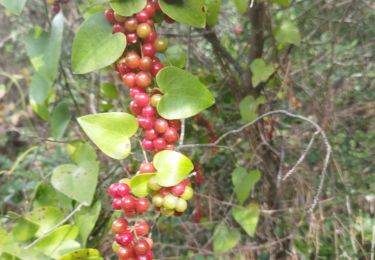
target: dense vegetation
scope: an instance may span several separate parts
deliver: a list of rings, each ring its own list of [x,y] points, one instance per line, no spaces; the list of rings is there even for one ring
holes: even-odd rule
[[[375,4],[369,0],[348,1],[256,0],[125,0],[53,1],[0,0],[0,259],[311,259],[374,259],[375,255],[375,152]]]

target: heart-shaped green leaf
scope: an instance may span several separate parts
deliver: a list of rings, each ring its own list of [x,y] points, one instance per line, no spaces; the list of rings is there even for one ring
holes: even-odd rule
[[[35,28],[27,35],[25,40],[26,50],[30,60],[36,73],[45,79],[52,83],[56,79],[60,57],[61,51],[61,45],[63,36],[64,18],[61,12],[54,17],[51,26],[51,30],[48,32],[43,31],[40,27]]]
[[[193,164],[189,158],[182,154],[174,151],[169,150],[165,150],[156,154],[153,161],[154,166],[158,172],[155,177],[159,185],[166,187],[174,186],[186,178],[193,169],[194,168]]]
[[[87,239],[95,225],[96,222],[99,216],[101,209],[101,205],[100,201],[96,201],[94,204],[89,207],[84,207],[74,215],[74,221],[75,223],[78,227],[80,231],[79,236],[81,240],[81,242],[84,248],[86,245]]]
[[[193,27],[204,28],[206,23],[206,12],[204,4],[204,0],[177,0],[173,1],[163,0],[159,0],[160,8],[161,6],[162,11],[170,17],[179,22],[182,23],[193,26]]]
[[[6,9],[12,13],[17,14],[15,15],[20,15],[27,1],[28,0],[0,0],[0,4],[6,7]]]
[[[251,191],[259,180],[261,176],[260,171],[256,170],[251,171],[247,172],[245,168],[239,167],[233,171],[232,176],[232,182],[234,186],[234,190],[237,198],[240,203],[241,204],[245,203],[244,202],[248,197]]]
[[[91,204],[96,188],[98,176],[99,167],[97,161],[85,161],[79,164],[81,165],[68,164],[60,165],[54,169],[52,175],[51,182],[55,189],[56,189],[63,193],[69,197],[87,206]]]
[[[205,0],[205,3],[207,8],[207,12],[206,21],[209,26],[214,26],[217,22],[219,14],[220,14],[221,0]]]
[[[136,13],[140,11],[146,6],[147,0],[110,0],[110,4],[117,14],[124,16],[131,16]]]
[[[301,40],[301,36],[299,30],[297,26],[293,21],[289,20],[284,20],[280,25],[276,27],[273,33],[275,36],[276,41],[281,44],[292,44],[299,45]]]
[[[100,257],[100,253],[98,250],[89,248],[90,249],[82,249],[72,252],[68,253],[64,255],[60,258],[57,260],[99,260],[104,259]]]
[[[179,68],[183,68],[185,66],[186,60],[186,52],[182,46],[178,45],[173,45],[166,50],[165,55],[165,60],[163,60],[163,63],[168,65],[169,66],[174,66]]]
[[[253,204],[249,204],[246,208],[238,207],[234,207],[232,210],[232,214],[234,218],[246,232],[249,236],[253,236],[256,230],[257,224],[259,219],[260,211],[258,204],[251,203]]]
[[[151,177],[155,176],[155,173],[141,173],[143,174],[138,174],[134,176],[131,180],[130,184],[132,193],[136,196],[139,197],[145,197],[149,194],[150,190],[148,187],[148,183]]]
[[[124,52],[126,45],[126,39],[124,33],[118,33],[112,34],[112,27],[105,19],[103,13],[97,13],[90,16],[87,20],[83,22],[73,41],[72,54],[72,69],[75,74],[84,74],[99,69],[103,68],[114,63]]]
[[[51,233],[38,242],[34,247],[43,251],[46,255],[50,257],[57,258],[67,252],[79,249],[80,246],[79,243],[74,240],[77,236],[79,232],[78,226],[68,225],[63,225],[55,230]]]
[[[220,253],[224,253],[228,251],[237,245],[241,238],[240,233],[237,229],[230,228],[224,224],[220,224],[216,226],[213,237],[213,247],[215,252]]]
[[[173,67],[166,67],[157,74],[156,80],[159,87],[164,94],[159,103],[157,109],[161,116],[167,119],[179,119],[191,117],[206,109],[214,104],[215,100],[209,90],[195,77],[189,73],[179,68]]]
[[[63,213],[60,209],[53,207],[40,207],[42,208],[37,208],[30,212],[25,215],[25,218],[39,225],[39,228],[37,233],[36,234],[38,237],[42,235],[48,231],[57,224],[64,218],[64,214]]]
[[[256,87],[260,82],[265,81],[270,77],[275,70],[273,64],[271,64],[267,65],[263,59],[259,58],[260,59],[255,59],[250,66],[252,73],[252,81],[253,87]]]
[[[131,146],[129,138],[134,135],[138,128],[138,123],[134,116],[126,113],[118,112],[111,112],[109,113],[105,113],[88,115],[78,118],[78,122],[87,135],[98,147],[101,151],[110,157],[116,159],[123,159],[129,155],[131,148]]]
[[[257,118],[257,112],[259,105],[267,103],[266,102],[266,97],[262,95],[256,98],[255,100],[253,96],[246,96],[240,103],[240,110],[241,118],[244,123],[247,123]]]
[[[71,208],[71,199],[66,196],[60,192],[59,192],[50,185],[42,182],[37,187],[34,194],[33,203],[33,208],[43,207],[54,206],[70,210]]]

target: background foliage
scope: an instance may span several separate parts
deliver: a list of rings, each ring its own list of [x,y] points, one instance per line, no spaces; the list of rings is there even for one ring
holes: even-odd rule
[[[183,19],[186,24],[164,25],[157,30],[170,39],[170,47],[165,57],[165,63],[190,70],[215,95],[216,105],[187,121],[185,143],[210,143],[222,134],[256,118],[260,113],[276,109],[283,109],[306,116],[317,122],[327,134],[333,149],[323,192],[316,210],[311,214],[307,213],[318,186],[325,146],[318,137],[304,161],[288,179],[280,184],[276,181],[278,174],[284,174],[293,167],[315,131],[308,124],[281,116],[273,116],[239,134],[228,136],[221,144],[226,147],[183,149],[184,153],[191,157],[202,175],[195,177],[196,197],[187,214],[181,218],[158,219],[152,233],[157,245],[156,255],[161,259],[274,259],[295,258],[310,259],[374,259],[375,166],[373,162],[375,147],[375,63],[375,4],[368,0],[348,1],[302,1],[276,0],[251,3],[244,0],[223,0],[187,1],[183,5],[191,11],[172,10],[176,19]],[[106,191],[109,184],[136,172],[143,157],[136,138],[131,140],[132,155],[123,161],[112,160],[88,143],[76,119],[88,114],[112,111],[127,111],[129,96],[108,68],[85,75],[73,75],[96,69],[81,56],[82,64],[77,64],[71,58],[74,37],[84,19],[101,11],[107,6],[101,1],[71,1],[53,20],[45,1],[0,1],[1,7],[0,58],[0,259],[40,259],[59,258],[67,252],[82,249],[79,253],[92,255],[87,259],[113,258],[109,228],[114,217]],[[97,55],[105,66],[111,64],[111,51],[104,45]],[[203,5],[207,8],[205,17],[194,16]],[[100,36],[116,43],[116,37],[104,32]],[[86,172],[83,179],[71,179]],[[72,212],[72,217],[61,223]],[[150,221],[156,217],[150,212]],[[90,26],[101,26],[99,22]]]

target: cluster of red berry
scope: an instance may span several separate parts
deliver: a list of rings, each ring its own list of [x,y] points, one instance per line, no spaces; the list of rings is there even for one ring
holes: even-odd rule
[[[52,9],[53,13],[58,13],[61,9],[61,5],[64,4],[65,4],[69,2],[69,0],[48,0],[48,4],[52,5]]]
[[[154,258],[151,249],[154,241],[148,237],[142,237],[148,235],[150,228],[146,221],[137,221],[132,227],[127,220],[123,218],[119,218],[114,221],[112,225],[112,230],[115,234],[115,243],[113,243],[113,249],[118,255],[120,259],[129,259],[146,260]],[[126,217],[133,217],[137,214],[145,213],[148,209],[150,204],[147,198],[139,198],[137,199],[130,194],[130,188],[126,181],[126,180],[113,184],[109,187],[108,192],[113,199],[112,204],[114,209],[118,210],[122,209]]]
[[[130,111],[137,117],[138,124],[144,131],[144,138],[142,142],[142,148],[155,154],[162,150],[174,150],[174,144],[179,140],[180,120],[166,120],[159,115],[156,108],[162,97],[161,91],[153,84],[158,73],[164,66],[157,57],[156,53],[165,52],[168,47],[168,40],[158,37],[155,28],[155,16],[162,17],[168,23],[175,22],[162,12],[157,0],[148,0],[143,10],[130,17],[121,16],[112,9],[105,10],[105,16],[108,22],[112,24],[112,33],[124,33],[127,40],[127,48],[123,55],[114,65],[118,77],[129,89],[132,100],[129,106]],[[140,221],[130,228],[127,219],[122,218],[115,220],[112,228],[116,235],[113,247],[120,259],[152,259],[152,238],[139,238],[149,233],[149,228],[146,222]],[[160,187],[155,178],[151,178],[148,185],[152,193],[152,203],[156,211],[160,211],[165,216],[180,215],[187,209],[187,200],[192,198],[194,193],[189,180],[185,180],[172,187]],[[147,211],[150,203],[147,198],[136,198],[130,194],[128,179],[124,179],[119,182],[111,185],[108,192],[113,198],[112,206],[117,210],[122,210],[126,217],[138,217]],[[155,167],[152,162],[143,162],[139,169],[139,174],[156,173]]]

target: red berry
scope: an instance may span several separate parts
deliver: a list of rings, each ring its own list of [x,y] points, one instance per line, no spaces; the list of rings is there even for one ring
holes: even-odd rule
[[[147,72],[141,71],[136,74],[136,79],[135,77],[136,85],[143,88],[144,88],[148,87],[151,83],[151,77]]]
[[[143,236],[148,234],[149,230],[149,224],[148,226],[147,222],[141,221],[143,222],[137,222],[135,225],[135,230],[137,235],[139,236]],[[148,240],[147,242],[149,243]],[[150,247],[151,249],[151,246]]]
[[[179,135],[176,129],[172,127],[169,127],[165,132],[163,137],[164,137],[167,142],[167,143],[171,143],[172,144],[179,140]]]
[[[130,231],[126,231],[115,241],[121,245],[125,245],[124,246],[128,245],[133,241],[134,237],[133,233]]]
[[[169,126],[175,128],[177,131],[180,130],[181,126],[181,121],[179,120],[172,120],[170,121],[169,122]]]
[[[116,198],[114,199],[113,199],[112,203],[112,207],[116,210],[120,210],[121,208],[121,200],[120,198]]]
[[[148,37],[144,39],[144,43],[149,43],[153,44],[157,38],[157,34],[153,29],[148,36]]]
[[[125,30],[128,32],[134,32],[136,31],[138,26],[138,20],[132,17],[130,18],[129,18],[125,21],[124,26]]]
[[[148,18],[149,18],[147,13],[144,11],[142,11],[136,14],[136,18],[140,23],[147,22]]]
[[[150,251],[150,247],[146,240],[141,238],[134,244],[134,250],[137,256],[145,256]]]
[[[165,119],[161,118],[160,118],[156,120],[155,119],[154,127],[155,131],[159,132],[157,133],[162,133],[166,132],[166,131],[168,128],[168,123]]]
[[[137,87],[134,87],[130,88],[130,96],[133,97],[137,94],[141,93],[145,93],[145,90],[141,88]]]
[[[167,144],[166,143],[165,139],[163,138],[155,138],[157,139],[153,140],[153,144],[155,149],[160,150],[164,150]]]
[[[124,33],[125,31],[124,27],[120,24],[119,23],[115,23],[113,26],[112,31],[114,33],[120,33],[118,32]]]
[[[150,249],[152,249],[154,244],[153,240],[149,237],[145,237],[147,238],[144,238],[148,243],[150,247]],[[150,252],[152,252],[151,250]]]
[[[154,148],[153,141],[147,139],[143,139],[142,144],[143,149],[146,150],[153,150]]]
[[[158,136],[157,132],[153,129],[150,129],[145,131],[145,135],[147,139],[152,140],[156,139]]]
[[[123,197],[130,194],[130,189],[128,185],[124,183],[119,183],[119,185],[117,193],[120,197]]]
[[[149,162],[143,162],[140,167],[140,173],[154,173],[155,171],[155,167],[154,169],[153,163]]]
[[[151,118],[145,117],[138,117],[137,119],[140,127],[146,130],[152,129],[154,122],[155,121]]]
[[[120,259],[120,260],[133,259],[134,259],[135,255],[135,253],[132,245],[127,245],[129,246],[124,246],[120,247],[117,253],[117,254]]]
[[[149,207],[150,203],[148,199],[146,198],[139,198],[136,202],[136,211],[139,213],[143,213],[147,211]]]
[[[165,148],[165,150],[174,150],[174,145],[172,144],[167,144]]]
[[[128,226],[128,221],[126,219],[120,218],[115,220],[112,225],[112,231],[117,234],[121,234],[125,232],[127,230]]]
[[[136,203],[136,199],[131,195],[127,195],[121,199],[121,208],[125,211],[130,211],[135,210]]]
[[[154,20],[150,19],[148,19],[147,22],[147,24],[149,24],[151,28],[154,28],[155,24]]]
[[[185,183],[182,182],[178,184],[171,188],[171,193],[176,196],[181,196],[184,192],[186,187]]]
[[[132,44],[133,44],[137,43],[138,39],[138,37],[136,33],[127,33],[126,35],[127,43]]]
[[[143,45],[142,52],[144,56],[154,57],[154,56],[156,52],[155,48],[154,47],[151,43],[146,43]]]
[[[112,183],[108,189],[108,194],[112,197],[118,197],[117,191],[118,191],[119,184],[117,183],[113,183],[113,185]]]
[[[123,83],[127,86],[131,88],[136,86],[136,74],[131,72],[130,73],[126,73],[123,77]]]
[[[149,104],[150,100],[149,96],[145,93],[139,93],[134,96],[134,101],[139,105],[142,107],[143,107]]]
[[[142,10],[146,12],[149,17],[153,17],[155,14],[155,9],[154,5],[153,5],[149,3],[148,3],[144,9]]]
[[[161,195],[163,197],[164,197],[170,193],[170,189],[166,187],[162,187],[158,192],[160,196]]]
[[[186,178],[188,179],[186,179],[181,182],[185,184],[185,186],[191,186],[191,182],[190,179]]]
[[[125,58],[125,62],[128,68],[135,69],[139,67],[140,61],[140,57],[137,53],[133,52],[129,53],[128,53]]]
[[[125,62],[121,62],[123,63],[120,63],[118,67],[118,71],[123,75],[127,74],[127,73],[131,72],[129,68],[127,67]]]
[[[142,107],[141,107],[136,103],[133,101],[131,101],[129,107],[130,111],[135,115],[140,115],[142,111]]]
[[[108,22],[114,24],[116,22],[114,14],[114,10],[112,9],[107,9],[104,14],[105,14],[105,17]]]
[[[152,0],[152,4],[154,5],[155,9],[155,10],[160,11],[161,10],[158,0]]]
[[[150,73],[151,71],[152,76],[156,77],[156,76],[158,73],[164,66],[162,63],[158,62],[154,62],[151,67]]]
[[[156,110],[154,106],[150,105],[146,105],[142,110],[142,116],[152,118],[155,116],[156,112]]]
[[[146,56],[144,57],[140,60],[139,68],[143,71],[147,71],[146,72],[150,71],[152,64],[152,59],[149,57]]]

